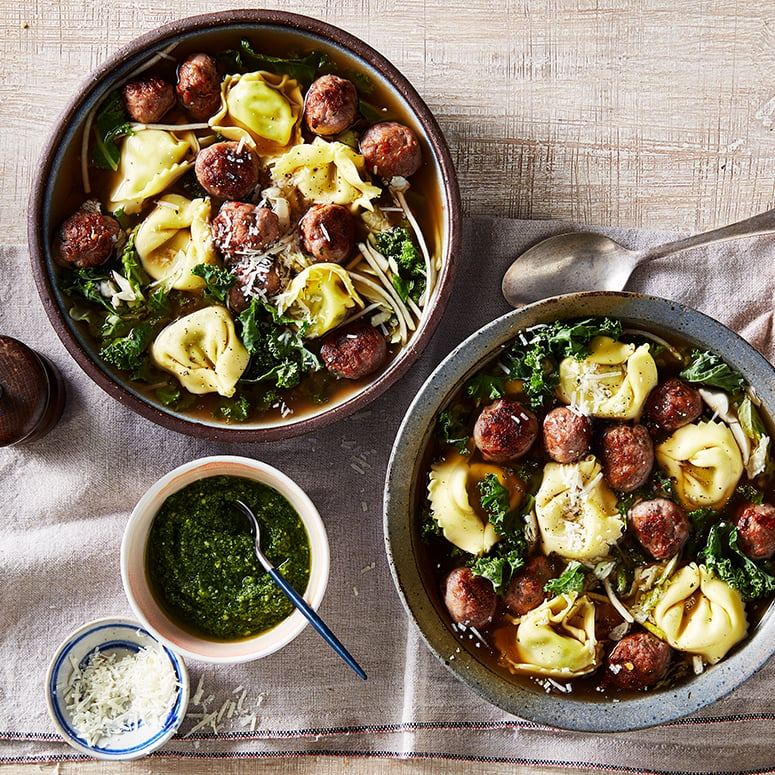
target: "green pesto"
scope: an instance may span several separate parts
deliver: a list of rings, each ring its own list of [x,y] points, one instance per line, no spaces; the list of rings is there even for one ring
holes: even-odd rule
[[[271,487],[242,477],[219,475],[197,481],[168,497],[155,518],[150,531],[147,553],[147,568],[152,587],[159,600],[180,623],[189,629],[223,641],[245,638],[270,629],[292,613],[293,605],[258,563],[246,520],[231,503],[240,498],[254,510],[261,529],[261,543],[264,553],[302,595],[310,576],[310,548],[308,536],[299,515],[287,500]]]

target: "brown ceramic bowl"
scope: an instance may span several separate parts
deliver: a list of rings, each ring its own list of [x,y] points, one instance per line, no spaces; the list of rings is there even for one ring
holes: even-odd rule
[[[137,413],[169,429],[198,437],[228,441],[266,441],[299,435],[345,417],[375,399],[410,368],[434,332],[451,291],[461,240],[461,215],[457,181],[447,144],[433,115],[407,79],[379,53],[350,34],[323,22],[287,12],[264,10],[236,10],[196,16],[170,23],[142,36],[121,49],[89,77],[57,123],[44,152],[31,195],[28,230],[33,269],[41,300],[61,340],[82,369],[105,391]],[[228,424],[207,414],[194,417],[168,408],[140,390],[121,373],[104,363],[84,326],[69,316],[70,302],[59,286],[59,271],[52,258],[52,242],[60,223],[81,204],[73,202],[73,180],[80,179],[79,160],[84,127],[105,97],[162,51],[162,56],[237,47],[241,38],[249,39],[255,48],[281,46],[289,51],[322,51],[344,68],[366,74],[397,110],[399,120],[411,126],[420,138],[423,155],[422,177],[434,223],[431,236],[442,265],[435,289],[413,336],[381,372],[353,383],[349,392],[335,394],[329,402],[289,416]]]

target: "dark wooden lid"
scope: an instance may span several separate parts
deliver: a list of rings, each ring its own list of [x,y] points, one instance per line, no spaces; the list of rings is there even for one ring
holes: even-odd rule
[[[8,446],[35,440],[49,432],[60,418],[65,402],[64,384],[59,373],[51,363],[21,342],[9,336],[0,335],[0,446]]]

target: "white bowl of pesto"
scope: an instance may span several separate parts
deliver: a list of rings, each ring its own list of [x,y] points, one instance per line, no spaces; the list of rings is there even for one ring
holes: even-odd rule
[[[260,461],[238,456],[212,456],[191,461],[173,470],[152,485],[134,508],[124,533],[121,549],[121,573],[125,592],[136,616],[162,643],[185,657],[208,663],[239,663],[263,658],[287,645],[304,629],[307,621],[257,563],[247,523],[230,501],[242,498],[255,512],[261,526],[263,550],[314,610],[321,604],[327,585],[330,563],[327,533],[316,507],[302,489],[284,473]]]

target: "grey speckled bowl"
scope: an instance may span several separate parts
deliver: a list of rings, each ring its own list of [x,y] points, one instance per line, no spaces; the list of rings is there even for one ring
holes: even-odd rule
[[[390,460],[385,491],[385,540],[394,581],[405,608],[432,652],[456,677],[488,701],[521,718],[565,729],[599,732],[629,730],[663,723],[691,713],[723,696],[753,674],[775,651],[775,606],[771,606],[743,646],[716,665],[677,688],[610,702],[590,702],[547,693],[506,679],[487,666],[453,634],[448,617],[433,580],[421,561],[423,551],[416,526],[426,484],[420,476],[427,462],[427,451],[437,413],[468,377],[496,354],[519,330],[532,325],[572,317],[606,315],[665,334],[671,333],[703,349],[713,350],[744,375],[756,389],[769,416],[775,417],[775,368],[736,333],[703,314],[679,304],[658,298],[624,293],[585,293],[552,298],[511,312],[480,329],[449,354],[428,379],[410,407],[399,430]]]
[[[267,441],[300,435],[347,416],[375,399],[411,367],[437,327],[451,291],[461,242],[461,209],[457,178],[446,141],[432,113],[411,84],[384,56],[347,32],[316,19],[276,10],[231,10],[176,20],[136,39],[118,51],[86,80],[55,126],[43,154],[31,194],[28,227],[32,266],[42,304],[65,347],[94,382],[130,409],[167,428],[196,437],[235,442]],[[365,74],[392,95],[421,139],[425,167],[429,170],[439,212],[437,225],[443,264],[434,293],[422,322],[402,352],[382,371],[357,388],[310,413],[279,420],[263,420],[238,425],[186,416],[151,401],[102,361],[82,329],[69,318],[67,301],[57,286],[50,248],[53,232],[70,211],[65,208],[74,172],[70,157],[80,151],[83,125],[102,99],[163,49],[188,52],[236,45],[242,36],[254,42],[285,40],[290,51],[319,50],[346,66]]]

